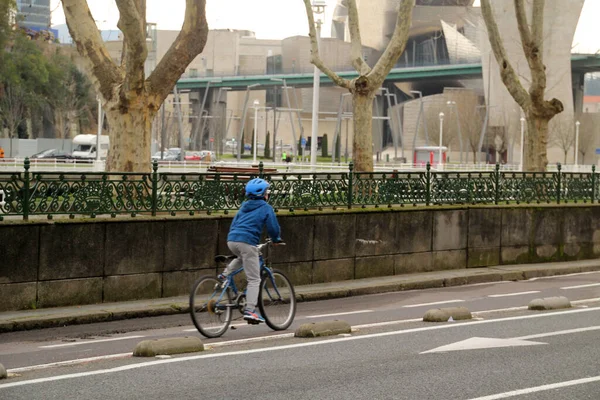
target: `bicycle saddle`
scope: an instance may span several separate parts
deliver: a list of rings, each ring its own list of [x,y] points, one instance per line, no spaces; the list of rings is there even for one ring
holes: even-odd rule
[[[237,258],[237,256],[235,255],[218,255],[214,257],[215,262],[220,263],[230,261]]]

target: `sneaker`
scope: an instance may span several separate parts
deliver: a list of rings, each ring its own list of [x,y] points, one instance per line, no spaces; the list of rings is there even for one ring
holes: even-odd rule
[[[228,276],[223,273],[219,274],[216,278],[222,282],[226,281]]]
[[[255,311],[244,310],[243,319],[247,321],[252,324],[256,324],[260,323],[265,322],[264,318],[259,314]]]

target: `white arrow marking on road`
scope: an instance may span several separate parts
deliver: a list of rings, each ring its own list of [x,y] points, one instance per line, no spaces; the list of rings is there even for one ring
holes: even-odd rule
[[[525,346],[547,344],[547,343],[527,341],[518,339],[506,339],[488,338],[474,337],[462,341],[440,347],[420,353],[423,354],[441,352],[446,352],[462,350],[487,349],[491,348],[512,347]]]

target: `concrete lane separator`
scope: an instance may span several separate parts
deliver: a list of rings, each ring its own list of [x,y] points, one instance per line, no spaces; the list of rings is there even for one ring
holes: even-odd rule
[[[447,322],[451,320],[468,320],[472,319],[472,315],[468,308],[464,307],[451,307],[447,308],[430,309],[426,312],[423,317],[423,322]]]
[[[7,372],[5,368],[1,363],[0,366],[0,379],[6,379],[7,377]]]
[[[550,310],[570,308],[573,307],[567,297],[561,296],[556,297],[540,298],[532,300],[529,304],[528,307],[529,310]]]
[[[299,326],[295,332],[294,336],[297,337],[310,338],[346,334],[351,334],[351,326],[346,321],[336,320],[332,320],[330,321],[323,321],[311,323],[306,323]]]
[[[196,337],[187,337],[179,337],[159,339],[141,341],[136,346],[133,352],[133,357],[154,357],[158,355],[167,355],[198,352],[204,351],[204,346],[200,338]]]

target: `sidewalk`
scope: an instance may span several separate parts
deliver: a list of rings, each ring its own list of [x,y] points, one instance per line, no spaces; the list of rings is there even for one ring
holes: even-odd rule
[[[487,282],[524,280],[532,278],[592,271],[600,271],[600,259],[568,262],[514,265],[429,272],[308,285],[296,287],[296,296],[299,301],[313,301],[388,292],[419,289],[448,287]],[[20,311],[0,312],[0,333],[7,332],[100,322],[183,313],[188,312],[188,296],[110,303]]]

